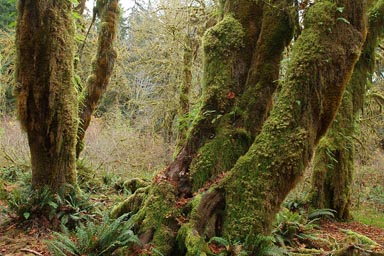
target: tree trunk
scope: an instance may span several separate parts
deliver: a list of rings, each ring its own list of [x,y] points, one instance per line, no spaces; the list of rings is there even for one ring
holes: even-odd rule
[[[301,176],[312,155],[314,147],[325,133],[337,110],[342,95],[365,38],[364,7],[363,1],[337,1],[345,7],[342,13],[337,12],[337,5],[332,1],[317,2],[306,15],[305,28],[295,44],[286,80],[282,82],[282,89],[271,113],[272,101],[277,84],[283,49],[291,42],[293,22],[297,19],[293,16],[291,1],[277,0],[268,2],[248,0],[226,0],[223,19],[206,32],[204,39],[204,75],[202,107],[188,134],[186,143],[173,163],[155,177],[151,186],[139,190],[122,204],[114,209],[113,214],[118,215],[126,211],[136,213],[133,217],[137,224],[135,228],[144,244],[150,243],[164,255],[199,255],[210,252],[205,239],[215,236],[223,236],[242,241],[255,238],[259,233],[268,233],[282,201]]]
[[[183,56],[182,82],[179,88],[179,94],[178,125],[177,144],[177,148],[180,148],[184,143],[186,139],[186,135],[188,130],[189,115],[190,109],[190,102],[189,98],[190,94],[190,91],[192,87],[192,70],[194,58],[194,48],[196,48],[196,41],[192,35],[187,34],[184,39]]]
[[[378,0],[373,6],[369,13],[369,29],[362,53],[355,67],[353,74],[346,91],[344,94],[342,103],[335,120],[327,134],[322,140],[319,146],[316,150],[314,161],[314,168],[312,176],[312,187],[309,200],[314,208],[328,208],[336,210],[336,217],[342,220],[346,220],[350,219],[351,187],[353,181],[354,165],[354,148],[353,137],[355,133],[355,124],[358,113],[363,107],[364,97],[367,79],[370,79],[374,70],[375,56],[375,50],[378,44],[378,40],[384,31],[384,0]]]
[[[79,158],[80,154],[84,147],[84,141],[85,132],[89,126],[92,115],[100,98],[105,91],[108,85],[114,67],[114,63],[117,55],[114,49],[114,41],[116,37],[116,31],[119,18],[119,7],[118,0],[113,0],[105,1],[97,0],[96,7],[93,14],[101,17],[101,26],[99,31],[97,52],[95,57],[92,61],[92,74],[87,78],[85,91],[80,104],[80,111],[79,115],[80,119],[79,128],[77,132],[76,157]]]
[[[32,171],[32,184],[35,189],[47,185],[54,191],[56,191],[65,183],[76,184],[76,161],[75,154],[76,134],[78,125],[77,116],[77,94],[72,82],[73,71],[74,33],[72,14],[72,5],[70,1],[46,1],[20,0],[18,7],[18,16],[16,42],[17,46],[17,62],[16,85],[18,113],[22,126],[27,133],[31,153]]]

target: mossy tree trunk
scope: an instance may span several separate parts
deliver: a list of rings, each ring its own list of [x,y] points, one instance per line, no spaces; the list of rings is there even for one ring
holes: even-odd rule
[[[186,143],[172,164],[156,175],[150,186],[138,190],[122,204],[115,208],[111,214],[117,215],[127,212],[135,213],[136,230],[144,244],[150,244],[165,255],[199,255],[210,252],[205,240],[213,236],[223,236],[242,241],[270,232],[272,222],[284,198],[297,182],[311,158],[314,148],[327,129],[333,119],[365,38],[364,1],[321,1],[312,6],[306,16],[305,27],[295,44],[286,79],[280,83],[282,87],[275,105],[270,112],[277,83],[283,50],[291,41],[295,17],[291,1],[277,0],[267,2],[248,0],[226,0],[224,6],[223,19],[205,33],[204,40],[204,74],[202,106],[187,136]],[[344,6],[343,12],[338,11],[338,6]]]
[[[74,31],[74,22],[72,18],[72,3],[68,1],[46,1],[20,0],[18,6],[17,32],[16,36],[17,52],[17,71],[16,76],[17,84],[16,88],[18,113],[22,126],[27,133],[31,153],[32,171],[32,184],[35,189],[46,185],[56,192],[65,183],[76,184],[76,159],[75,154],[76,134],[78,125],[77,116],[77,94],[72,81],[73,71]]]
[[[100,98],[107,88],[114,67],[114,63],[117,56],[116,52],[114,49],[114,42],[116,35],[117,26],[119,19],[119,0],[97,0],[95,9],[94,10],[94,15],[100,16],[101,20],[98,38],[98,46],[96,54],[92,62],[92,73],[87,79],[86,84],[80,104],[80,111],[79,116],[80,120],[79,127],[77,134],[76,157],[79,158],[80,154],[84,147],[84,141],[85,132],[89,126],[91,119]]]
[[[359,110],[363,108],[364,97],[367,81],[371,76],[374,70],[375,58],[375,50],[378,44],[378,40],[384,31],[384,0],[374,1],[373,6],[369,12],[369,27],[367,37],[359,60],[355,66],[353,74],[345,93],[344,94],[342,104],[332,125],[326,136],[322,140],[315,153],[314,162],[314,168],[312,176],[312,186],[309,200],[313,207],[318,208],[328,208],[336,210],[336,218],[343,220],[350,220],[351,186],[353,181],[354,165],[354,146],[353,137],[355,133],[355,125]]]
[[[74,83],[74,22],[72,18],[73,6],[72,1],[43,1],[21,0],[18,6],[17,34],[16,38],[17,50],[17,71],[16,75],[17,85],[15,90],[17,95],[18,113],[22,126],[27,133],[31,153],[32,173],[32,184],[34,188],[49,186],[54,192],[65,184],[71,184],[76,186],[77,177],[76,172],[76,157],[81,151],[83,138],[98,100],[108,83],[116,56],[113,45],[118,17],[118,0],[98,1],[96,10],[102,18],[102,22],[99,37],[99,47],[93,63],[93,73],[87,80],[87,91],[85,98],[80,107],[80,124],[79,126],[78,93]],[[78,7],[80,11],[84,8],[85,1],[81,1]]]
[[[192,35],[187,34],[183,41],[184,45],[183,50],[183,60],[182,79],[181,83],[179,87],[179,101],[178,116],[179,120],[178,124],[177,145],[179,147],[181,147],[185,141],[188,128],[189,117],[190,107],[190,101],[189,99],[190,95],[190,91],[192,87],[192,72],[194,57],[194,52],[198,46],[198,42],[194,39]]]

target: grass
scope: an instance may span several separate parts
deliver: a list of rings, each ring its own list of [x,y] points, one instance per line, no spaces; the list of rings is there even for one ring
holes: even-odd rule
[[[375,226],[380,228],[384,228],[384,209],[380,210],[376,208],[365,208],[361,207],[360,209],[353,209],[352,212],[352,217],[353,215],[355,221],[363,223],[363,224]]]

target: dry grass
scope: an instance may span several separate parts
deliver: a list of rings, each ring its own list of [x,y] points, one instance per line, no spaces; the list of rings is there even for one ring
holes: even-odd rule
[[[105,173],[114,174],[124,178],[143,177],[150,178],[154,172],[164,167],[170,159],[171,146],[167,144],[158,136],[147,131],[143,132],[129,127],[126,122],[117,122],[109,123],[105,122],[101,119],[93,119],[86,133],[86,147],[81,157],[84,161],[99,173]],[[13,119],[3,117],[0,126],[0,167],[13,165],[25,167],[30,166],[29,149],[26,134],[21,131],[19,122]]]
[[[85,139],[86,143],[86,147],[81,156],[89,163],[91,163],[94,169],[101,172],[113,173],[127,178],[140,177],[151,177],[154,172],[164,167],[169,162],[170,158],[171,146],[167,144],[157,135],[147,131],[143,132],[139,130],[129,127],[127,123],[116,121],[112,123],[105,122],[101,119],[93,119],[91,124],[87,131]]]
[[[30,165],[30,159],[28,143],[26,134],[21,131],[20,124],[19,122],[15,120],[8,117],[2,117],[0,123],[0,167],[4,167],[13,165],[28,168]]]

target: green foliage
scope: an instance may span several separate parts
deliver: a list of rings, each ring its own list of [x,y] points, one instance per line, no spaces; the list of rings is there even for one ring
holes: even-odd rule
[[[14,0],[0,0],[0,11],[1,9],[0,16],[0,29],[7,29],[13,26],[14,26],[16,18],[16,1]]]
[[[380,228],[384,228],[384,211],[379,209],[375,209],[374,207],[363,207],[360,209],[356,209],[352,211],[352,215],[355,221],[363,223],[363,224],[375,226]]]
[[[64,234],[58,233],[54,233],[54,238],[50,241],[46,241],[51,252],[55,255],[86,255],[90,256],[103,255],[110,255],[117,249],[134,243],[139,244],[140,242],[131,229],[134,223],[130,219],[126,221],[130,214],[123,215],[117,219],[111,219],[107,213],[100,224],[97,224],[93,222],[88,222],[87,225],[81,224],[77,227],[73,236],[67,230]]]
[[[244,243],[238,242],[240,241],[235,241],[221,237],[212,237],[208,243],[210,244],[214,243],[219,246],[223,247],[223,248],[218,255],[222,256],[231,255],[247,256],[247,255],[270,256],[278,256],[287,254],[287,250],[276,246],[274,237],[270,236],[258,235],[252,240],[246,239]]]
[[[47,220],[52,224],[51,228],[57,228],[60,224],[71,229],[75,228],[80,222],[88,221],[96,216],[89,213],[93,210],[94,206],[90,204],[88,198],[83,195],[79,195],[75,188],[68,186],[63,187],[57,194],[53,194],[48,187],[44,187],[38,191],[33,190],[30,185],[26,185],[21,188],[14,188],[7,196],[6,201],[8,205],[7,212],[12,218],[20,222],[24,222],[30,220],[39,220],[43,219]]]
[[[284,247],[287,245],[294,247],[306,242],[310,240],[315,240],[319,239],[315,236],[313,234],[314,229],[318,227],[316,222],[322,217],[334,217],[334,211],[329,209],[318,209],[308,213],[303,212],[301,213],[297,211],[293,212],[286,208],[283,208],[277,215],[275,224],[272,233],[275,239],[280,245]]]
[[[30,177],[29,173],[27,172],[22,168],[18,166],[12,165],[11,166],[5,167],[0,168],[0,179],[1,179],[6,182],[9,182],[14,183],[17,181],[27,181]]]
[[[82,159],[77,161],[76,167],[78,176],[78,183],[81,189],[86,192],[95,192],[100,191],[102,186],[102,182],[98,179],[96,177],[96,173],[92,166],[87,163],[86,160]]]

